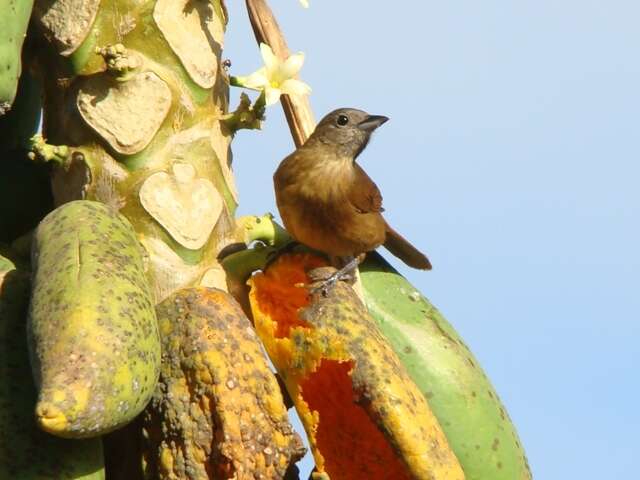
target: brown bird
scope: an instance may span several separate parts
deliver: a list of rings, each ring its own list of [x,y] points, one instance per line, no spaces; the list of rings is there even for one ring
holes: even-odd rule
[[[388,120],[386,116],[370,115],[363,111],[349,108],[342,108],[334,111],[325,116],[305,143],[281,162],[274,175],[274,182],[277,205],[286,229],[297,241],[343,262],[349,258],[348,264],[329,279],[332,283],[356,267],[366,253],[382,245],[409,266],[419,269],[432,269],[428,258],[388,225],[383,217],[382,196],[377,186],[355,161],[367,145],[374,130]]]

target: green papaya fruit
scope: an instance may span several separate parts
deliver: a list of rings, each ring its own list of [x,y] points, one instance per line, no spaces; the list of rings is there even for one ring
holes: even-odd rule
[[[0,46],[0,116],[11,108],[16,92],[21,72],[21,52],[34,1],[30,0],[0,0]]]
[[[463,469],[467,480],[523,480],[531,478],[529,466],[515,428],[492,385],[469,349],[454,329],[438,311],[403,277],[378,254],[372,251],[360,269],[366,305],[414,381],[427,399]]]

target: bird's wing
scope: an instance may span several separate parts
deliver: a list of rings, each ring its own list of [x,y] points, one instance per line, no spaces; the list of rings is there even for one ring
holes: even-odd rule
[[[358,164],[355,164],[355,178],[352,184],[349,194],[349,199],[353,206],[361,213],[376,213],[383,212],[382,201],[382,196],[377,186]]]

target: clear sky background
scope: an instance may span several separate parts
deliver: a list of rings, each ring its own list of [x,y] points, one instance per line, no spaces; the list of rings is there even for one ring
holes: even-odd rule
[[[435,269],[430,272],[413,271],[390,259],[448,318],[472,349],[493,382],[519,431],[535,477],[541,480],[633,478],[640,452],[639,428],[640,306],[640,2],[635,0],[419,1],[312,0],[308,11],[295,0],[270,1],[293,50],[307,53],[301,77],[313,87],[311,101],[317,118],[337,107],[350,106],[390,116],[359,161],[381,188],[388,221],[430,256]],[[271,176],[281,159],[294,149],[280,106],[270,107],[263,132],[241,131],[234,142],[235,169],[240,193],[240,214],[276,212]],[[241,0],[231,0],[225,55],[233,61],[231,74],[249,74],[262,64]]]

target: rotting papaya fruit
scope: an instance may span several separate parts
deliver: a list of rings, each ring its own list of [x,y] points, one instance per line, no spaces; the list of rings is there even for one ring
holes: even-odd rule
[[[409,376],[393,351],[388,345],[352,288],[340,282],[324,295],[310,292],[306,287],[313,286],[309,271],[326,278],[328,271],[314,270],[327,264],[322,258],[311,254],[283,254],[266,268],[265,272],[254,275],[250,280],[250,299],[256,328],[273,362],[284,381],[308,434],[316,463],[317,475],[337,479],[374,478],[378,480],[425,479],[464,479],[464,474],[427,402]]]
[[[45,217],[36,230],[32,251],[33,281],[28,327],[31,361],[38,392],[36,415],[39,426],[45,431],[61,437],[80,438],[101,435],[127,423],[143,410],[153,394],[160,368],[160,343],[152,295],[145,276],[142,249],[130,224],[125,218],[104,204],[81,200],[64,204]]]
[[[199,287],[180,290],[158,305],[157,310],[163,349],[160,380],[152,401],[143,414],[145,444],[145,477],[151,480],[168,480],[247,479],[252,478],[281,479],[291,464],[301,457],[305,450],[300,439],[290,425],[277,380],[269,368],[251,323],[232,296],[225,292],[210,288]]]
[[[38,395],[31,377],[25,329],[29,296],[29,273],[16,267],[10,259],[0,256],[0,480],[105,480],[101,439],[70,440],[58,438],[42,431],[38,427],[33,416],[33,409]]]

